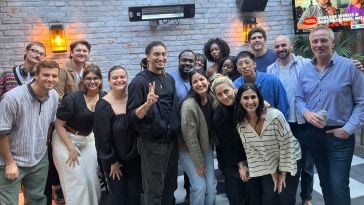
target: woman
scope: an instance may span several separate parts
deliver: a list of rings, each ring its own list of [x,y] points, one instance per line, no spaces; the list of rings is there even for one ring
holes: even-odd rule
[[[242,174],[243,180],[249,180],[249,204],[258,205],[281,205],[285,204],[290,205],[295,204],[295,198],[299,177],[297,173],[298,160],[301,158],[301,153],[300,146],[297,140],[293,135],[288,124],[283,115],[279,110],[272,108],[264,109],[264,101],[261,93],[255,84],[247,83],[238,90],[236,102],[239,104],[236,114],[238,132],[246,152],[248,169]]]
[[[83,88],[79,91],[69,93],[63,99],[62,103],[58,109],[55,124],[56,129],[52,140],[53,148],[53,157],[56,168],[59,174],[61,185],[64,195],[66,204],[74,205],[83,204],[97,205],[100,198],[100,185],[97,173],[98,166],[94,135],[92,131],[93,127],[94,115],[95,107],[98,100],[103,97],[104,93],[100,92],[102,88],[102,77],[101,72],[98,66],[94,64],[90,64],[84,70],[81,82]]]
[[[206,72],[207,70],[207,60],[206,56],[200,53],[196,53],[196,67],[201,68]]]
[[[94,122],[94,129],[97,152],[107,179],[109,190],[105,204],[116,205],[136,205],[140,204],[141,183],[141,176],[140,159],[137,152],[135,134],[129,124],[126,114],[126,105],[128,97],[127,87],[128,85],[128,78],[126,70],[120,66],[114,66],[109,70],[108,75],[109,84],[111,89],[109,93],[99,100],[96,106]]]
[[[212,97],[209,93],[209,82],[203,70],[201,68],[196,70],[192,70],[189,74],[189,82],[191,86],[190,92],[182,103],[181,110],[181,125],[182,137],[179,141],[179,146],[180,150],[179,155],[180,161],[185,172],[189,177],[191,186],[190,189],[190,205],[213,205],[215,202],[217,179],[216,181],[214,170],[213,149],[213,145],[217,141],[213,138],[212,127],[212,117],[213,113],[212,104]]]
[[[236,93],[233,83],[227,76],[220,76],[215,78],[212,84],[212,89],[218,102],[215,107],[213,118],[213,126],[219,141],[219,151],[217,154],[223,155],[219,157],[219,163],[223,164],[221,168],[225,177],[226,193],[230,205],[240,205],[244,204],[245,198],[245,184],[242,179],[242,175],[240,175],[247,167],[242,165],[246,164],[246,156],[233,120],[235,103]]]
[[[212,66],[208,68],[207,73],[207,77],[211,80],[213,80],[219,64],[221,59],[230,55],[230,50],[229,46],[226,41],[223,40],[219,38],[214,38],[216,39],[210,39],[204,46],[203,51],[205,56],[207,57],[208,61],[213,62]]]
[[[235,57],[233,56],[227,56],[229,57],[222,58],[220,63],[217,69],[217,73],[219,73],[225,76],[227,76],[233,81],[237,79],[237,78],[241,76],[237,69],[235,62]]]

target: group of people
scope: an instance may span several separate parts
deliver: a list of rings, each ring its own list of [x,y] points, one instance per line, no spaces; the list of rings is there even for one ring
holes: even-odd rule
[[[146,58],[140,63],[143,68],[129,83],[127,70],[121,66],[114,66],[109,69],[107,78],[110,88],[107,93],[103,91],[102,83],[103,77],[98,65],[86,63],[92,46],[85,40],[75,41],[70,46],[70,59],[62,69],[55,61],[43,60],[46,54],[44,45],[34,41],[26,47],[23,65],[3,70],[0,74],[0,167],[0,204],[18,204],[18,190],[22,187],[27,204],[47,204],[46,179],[59,178],[66,204],[100,204],[101,193],[98,172],[105,178],[107,195],[102,203],[109,204],[141,204],[141,193],[145,204],[175,205],[174,192],[177,187],[177,168],[179,160],[185,173],[188,202],[192,205],[215,205],[217,181],[214,166],[214,150],[225,180],[227,197],[231,205],[273,205],[295,205],[297,188],[301,177],[301,196],[303,205],[311,204],[313,184],[313,168],[315,163],[319,177],[325,204],[350,205],[349,174],[354,148],[354,132],[364,124],[364,93],[360,90],[364,85],[364,76],[361,65],[338,55],[333,51],[334,37],[332,30],[326,27],[319,27],[312,30],[309,37],[314,59],[308,59],[292,54],[292,44],[287,36],[280,35],[275,38],[272,50],[265,45],[267,39],[266,32],[258,27],[251,30],[248,35],[251,50],[231,56],[228,44],[220,38],[210,39],[203,48],[204,55],[197,55],[191,50],[183,50],[178,57],[178,68],[170,74],[166,72],[167,48],[163,42],[153,41],[145,47]],[[208,69],[206,59],[213,64]],[[321,110],[327,111],[327,115],[319,114]],[[48,182],[58,188],[57,183]]]

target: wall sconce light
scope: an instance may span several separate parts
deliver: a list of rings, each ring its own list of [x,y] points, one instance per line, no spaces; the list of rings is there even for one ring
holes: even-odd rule
[[[244,17],[243,22],[243,43],[248,43],[248,34],[251,29],[256,27],[257,21],[256,23],[256,18],[254,17]]]
[[[52,52],[53,53],[62,53],[67,51],[67,46],[66,42],[65,33],[63,25],[63,23],[59,22],[53,22],[49,23],[49,29],[51,38]]]

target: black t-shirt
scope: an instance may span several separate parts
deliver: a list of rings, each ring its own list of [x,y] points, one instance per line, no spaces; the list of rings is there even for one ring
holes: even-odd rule
[[[87,107],[83,91],[76,91],[67,94],[63,99],[62,102],[57,111],[57,118],[66,122],[66,125],[81,132],[91,132],[93,128],[94,116],[94,112],[90,111]],[[99,98],[100,99],[106,94],[101,91]]]

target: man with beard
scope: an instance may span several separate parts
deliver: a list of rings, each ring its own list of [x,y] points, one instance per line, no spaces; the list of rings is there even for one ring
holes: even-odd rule
[[[331,4],[330,0],[316,0],[317,2],[317,4],[311,6],[304,11],[297,24],[297,29],[301,30],[305,30],[314,28],[318,26],[318,21],[317,17],[325,16],[328,15],[332,15],[336,13],[336,8],[332,7]],[[312,24],[305,24],[304,22],[306,18],[310,18],[308,17],[316,17],[316,23]]]
[[[309,37],[311,47],[314,57],[309,63],[306,63],[304,68],[299,74],[295,99],[297,109],[303,115],[307,122],[306,136],[305,138],[313,156],[319,177],[325,204],[336,205],[349,205],[351,201],[349,183],[349,176],[355,144],[355,139],[354,132],[359,128],[364,125],[364,93],[362,89],[364,86],[364,75],[354,64],[351,60],[340,56],[333,51],[335,40],[333,30],[324,26],[320,26],[312,30]],[[326,111],[326,114],[319,114],[319,111]]]
[[[267,37],[266,33],[264,29],[259,27],[256,27],[249,31],[248,35],[248,39],[249,45],[251,49],[250,52],[255,55],[256,69],[261,72],[266,72],[268,66],[274,62],[277,58],[272,49],[268,49],[266,46]]]
[[[139,135],[137,139],[138,148],[141,158],[142,179],[144,194],[144,205],[169,205],[174,203],[174,191],[177,186],[177,171],[178,159],[177,136],[180,129],[180,118],[178,110],[177,95],[175,87],[175,82],[172,76],[165,72],[165,68],[167,57],[166,45],[159,41],[154,41],[147,45],[145,52],[148,64],[147,69],[139,72],[133,79],[128,87],[128,95],[127,111],[129,118]]]
[[[190,85],[188,81],[188,73],[194,68],[195,64],[195,53],[191,50],[185,50],[180,53],[178,57],[179,61],[178,70],[171,73],[171,76],[174,78],[178,101],[179,106],[180,105],[190,89]]]
[[[18,204],[18,199],[20,186],[22,185],[26,204],[33,205],[44,205],[48,202],[44,192],[47,177],[48,167],[47,145],[48,129],[50,124],[54,122],[60,96],[53,89],[58,80],[59,66],[55,61],[41,61],[36,67],[34,79],[31,83],[17,87],[3,95],[0,105],[0,200],[0,204],[5,205]]]
[[[12,68],[7,68],[0,70],[0,97],[8,91],[20,85],[26,84],[33,80],[36,65],[46,56],[46,50],[45,46],[41,43],[36,41],[33,41],[28,44],[25,49],[24,59],[24,63],[20,65],[16,66]]]
[[[188,81],[188,74],[194,67],[196,63],[196,58],[195,53],[191,50],[186,49],[188,50],[184,50],[180,53],[178,58],[179,60],[178,70],[171,73],[171,76],[174,78],[175,82],[175,86],[177,94],[177,98],[178,106],[179,107],[189,91],[191,86],[189,82]],[[190,185],[188,176],[184,173],[184,187],[186,190],[185,204],[188,204],[189,200],[189,189]]]
[[[289,110],[287,120],[295,137],[298,139],[301,145],[302,157],[299,163],[301,163],[302,170],[298,170],[297,179],[297,184],[300,174],[301,176],[301,191],[302,205],[311,205],[313,186],[314,163],[310,152],[304,140],[306,127],[304,117],[300,114],[296,108],[294,100],[299,72],[304,68],[305,63],[307,63],[311,60],[300,56],[295,56],[292,52],[293,47],[291,41],[287,36],[280,35],[275,38],[274,45],[274,51],[278,58],[274,63],[267,68],[267,72],[279,78],[285,88],[289,105]]]

